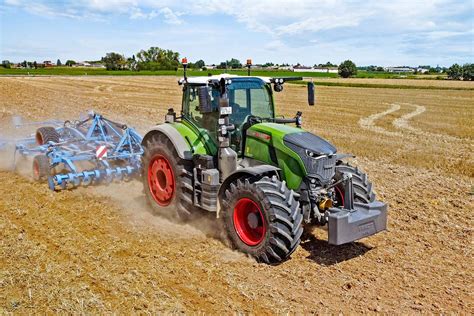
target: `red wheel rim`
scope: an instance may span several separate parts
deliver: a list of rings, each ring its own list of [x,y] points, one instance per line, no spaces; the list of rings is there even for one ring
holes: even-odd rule
[[[37,161],[34,161],[33,164],[33,173],[35,178],[38,179],[39,179],[40,175],[39,169],[39,165]]]
[[[263,241],[266,231],[266,226],[263,214],[259,206],[252,200],[248,198],[241,198],[237,203],[234,208],[233,221],[235,230],[242,241],[249,246],[256,246]]]
[[[170,204],[175,192],[175,180],[173,171],[169,162],[164,156],[158,154],[152,158],[149,164],[148,171],[148,181],[150,192],[155,201],[161,206],[166,206]]]
[[[336,200],[342,204],[337,206],[344,207],[344,194],[342,190],[337,186],[335,187],[336,193]]]

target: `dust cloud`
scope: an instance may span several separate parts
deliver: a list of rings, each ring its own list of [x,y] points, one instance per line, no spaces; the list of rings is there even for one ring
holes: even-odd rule
[[[152,209],[147,202],[140,179],[137,178],[127,182],[113,182],[110,184],[100,184],[87,187],[78,187],[70,190],[76,190],[79,194],[87,196],[94,196],[111,203],[117,208],[123,211],[124,218],[135,228],[146,229],[151,228],[176,238],[189,238],[210,236],[217,237],[215,220],[210,218],[204,214],[198,217],[190,223],[178,223],[169,219],[162,215],[154,214]],[[32,157],[26,157],[20,154],[16,150],[16,144],[24,138],[31,137],[39,126],[15,126],[15,122],[14,115],[1,118],[0,125],[0,171],[14,172],[32,181]],[[27,124],[32,122],[21,120],[21,124]],[[137,129],[145,129],[150,127],[141,126]],[[46,185],[46,180],[45,183],[40,185]],[[57,194],[61,194],[60,190]]]

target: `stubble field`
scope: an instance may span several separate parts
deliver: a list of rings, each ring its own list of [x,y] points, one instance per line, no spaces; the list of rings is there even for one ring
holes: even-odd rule
[[[229,249],[215,237],[215,227],[209,219],[186,225],[173,223],[152,214],[146,205],[138,182],[55,193],[49,191],[46,184],[32,183],[25,174],[9,172],[7,158],[0,159],[4,167],[0,174],[0,313],[75,312],[99,313],[112,312],[201,312],[304,313],[372,312],[399,313],[474,313],[472,294],[474,281],[472,249],[474,200],[473,193],[474,165],[474,90],[375,89],[336,87],[317,87],[317,107],[307,107],[305,87],[298,85],[286,85],[284,91],[276,96],[279,114],[290,116],[298,109],[302,109],[305,128],[330,140],[341,151],[355,154],[354,163],[368,172],[379,198],[389,203],[389,230],[352,244],[337,247],[326,245],[324,230],[316,229],[312,238],[303,241],[290,260],[278,266],[263,265]],[[162,120],[169,106],[179,109],[181,90],[175,77],[32,77],[0,78],[0,135],[11,134],[9,124],[12,115],[20,115],[29,120],[77,118],[80,113],[91,109],[143,131]],[[457,87],[453,82],[445,87]]]

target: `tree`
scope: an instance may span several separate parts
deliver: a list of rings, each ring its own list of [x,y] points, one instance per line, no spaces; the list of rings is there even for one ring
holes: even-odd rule
[[[23,68],[27,68],[28,65],[26,60],[24,60],[21,64],[21,65]]]
[[[129,69],[133,70],[134,71],[139,71],[138,63],[137,63],[135,55],[131,55],[133,56],[131,58],[127,58],[127,62]]]
[[[221,62],[220,64],[215,67],[218,69],[227,69],[227,62]]]
[[[58,59],[56,65],[58,66],[62,66],[62,64],[60,60],[61,59]]]
[[[67,60],[65,64],[66,66],[71,67],[77,63],[73,60]]]
[[[324,64],[320,63],[321,64],[316,64],[315,63],[314,68],[326,68],[337,67],[337,65],[333,64],[332,63],[328,61],[328,62]]]
[[[126,61],[124,56],[118,53],[112,52],[111,53],[107,53],[105,57],[102,57],[102,61],[105,65],[107,70],[121,70],[125,68]]]
[[[147,50],[142,50],[136,54],[139,69],[154,70],[152,71],[161,70],[174,70],[178,68],[180,64],[179,59],[179,53],[171,50],[167,50],[156,47],[151,47]]]
[[[242,68],[242,64],[241,63],[238,59],[233,58],[230,60],[228,60],[224,62],[222,62],[216,67],[219,69],[229,69],[227,68],[235,69]]]
[[[10,69],[11,68],[11,64],[9,60],[3,60],[2,62],[2,66],[7,69]]]
[[[463,70],[461,66],[457,64],[453,64],[448,70],[447,72],[448,78],[455,80],[459,80],[461,79]]]
[[[235,69],[242,68],[242,64],[241,63],[238,59],[233,58],[229,61],[227,61],[227,64],[231,67],[229,68]]]
[[[462,68],[462,74],[463,80],[467,81],[471,81],[474,80],[474,64],[470,63],[471,64],[467,63],[468,64],[464,64]]]
[[[36,60],[35,62],[34,60],[33,65],[34,69],[37,69],[38,68]]]
[[[347,78],[353,76],[357,74],[357,68],[355,64],[350,60],[347,60],[345,61],[339,65],[338,70],[339,75],[344,78]]]
[[[205,67],[205,62],[203,60],[199,60],[194,63],[194,67],[197,69],[203,69],[201,68]]]

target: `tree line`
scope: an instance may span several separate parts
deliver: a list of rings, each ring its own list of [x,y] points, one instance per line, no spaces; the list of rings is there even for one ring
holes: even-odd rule
[[[157,47],[150,47],[149,49],[140,51],[128,58],[124,55],[119,53],[113,52],[108,53],[98,61],[104,64],[107,70],[131,70],[135,71],[146,70],[152,71],[167,70],[172,70],[177,71],[181,64],[179,59],[180,54],[174,51]],[[446,71],[448,78],[454,80],[474,80],[474,64],[469,63],[462,65],[454,64],[448,69],[444,68],[442,72]],[[345,60],[341,64],[337,65],[330,62],[323,64],[315,64],[314,67],[338,68],[338,73],[341,77],[346,78],[357,75],[358,68],[352,60]],[[240,69],[244,66],[236,57],[220,62],[217,66],[213,65],[218,69]],[[202,59],[195,62],[188,63],[188,68],[195,69],[207,70],[205,62]],[[26,60],[20,63],[21,67],[28,68],[37,68],[44,65],[38,65],[36,61],[32,62],[27,62]],[[361,69],[373,72],[380,72],[384,71],[383,67],[371,66],[359,68]],[[60,66],[64,65],[69,67],[73,66],[77,63],[72,60],[67,60],[64,64],[58,59],[56,65]],[[429,72],[438,72],[437,68],[433,68],[428,66],[420,66],[419,68],[429,69]],[[1,63],[4,68],[11,68],[11,64],[7,59]],[[263,68],[278,66],[270,62],[260,65]],[[280,66],[290,66],[287,64]]]
[[[448,78],[455,80],[461,80],[470,81],[474,80],[474,64],[472,63],[468,63],[461,66],[458,64],[453,64],[447,71]]]

